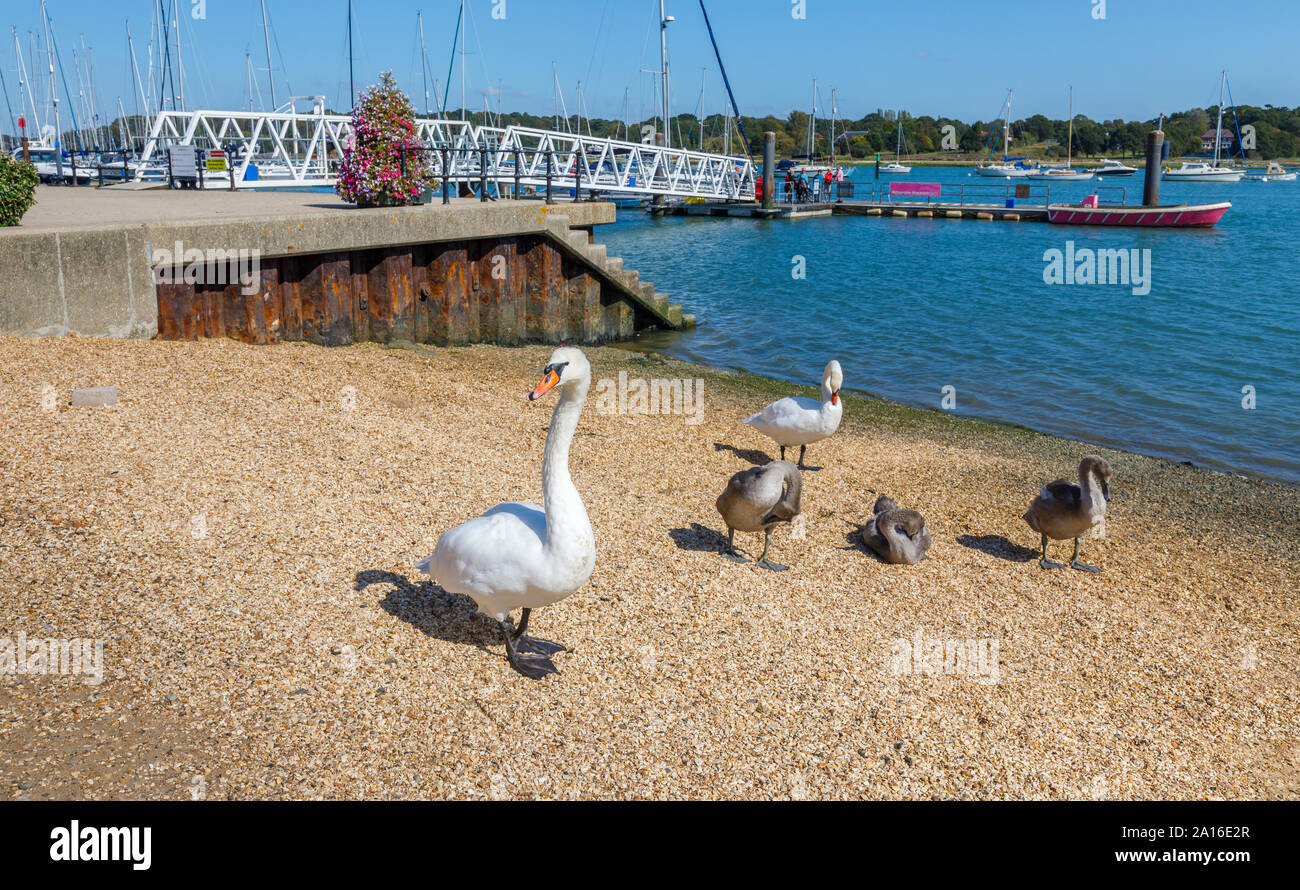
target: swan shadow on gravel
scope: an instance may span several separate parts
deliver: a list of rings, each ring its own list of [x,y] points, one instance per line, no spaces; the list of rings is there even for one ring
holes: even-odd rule
[[[489,651],[489,644],[497,642],[499,631],[495,622],[478,612],[475,602],[468,596],[450,593],[432,581],[413,582],[404,575],[384,570],[358,571],[355,577],[354,589],[360,592],[375,584],[391,586],[378,604],[385,612],[411,625],[430,637]]]
[[[1002,535],[961,535],[955,540],[962,546],[976,550],[1007,561],[1020,563],[1033,561],[1039,557],[1038,552],[1011,541]]]
[[[679,549],[690,551],[705,552],[721,552],[727,549],[727,537],[716,530],[697,523],[691,523],[690,528],[677,528],[669,530],[669,535]]]
[[[730,451],[736,456],[756,466],[764,466],[773,460],[763,451],[756,449],[743,449],[725,443],[714,442],[715,451]]]

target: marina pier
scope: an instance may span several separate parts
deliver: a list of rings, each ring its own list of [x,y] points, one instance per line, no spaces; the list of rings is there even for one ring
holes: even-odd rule
[[[615,220],[613,203],[454,200],[450,203],[358,210],[328,194],[293,192],[251,193],[41,188],[38,204],[21,228],[0,231],[0,250],[25,272],[0,282],[0,332],[19,334],[192,339],[223,336],[257,344],[299,339],[331,346],[367,340],[439,343],[589,342],[630,338],[640,331],[690,328],[695,320],[592,239],[595,227]],[[235,265],[255,259],[254,280],[242,281]]]

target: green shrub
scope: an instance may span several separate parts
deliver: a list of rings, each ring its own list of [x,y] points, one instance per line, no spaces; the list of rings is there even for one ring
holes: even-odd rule
[[[18,226],[24,214],[35,203],[35,191],[40,178],[34,165],[15,158],[5,153],[0,153],[0,226]]]

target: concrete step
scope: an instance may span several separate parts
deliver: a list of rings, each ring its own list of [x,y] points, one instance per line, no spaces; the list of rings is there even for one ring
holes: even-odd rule
[[[598,266],[603,268],[606,260],[607,247],[604,244],[596,243],[586,245],[586,256]]]
[[[684,315],[682,311],[682,307],[678,304],[669,304],[664,313],[670,323],[675,327],[682,327]]]
[[[624,263],[623,259],[619,257],[607,257],[605,263],[606,270],[611,274],[617,277],[622,276]]]

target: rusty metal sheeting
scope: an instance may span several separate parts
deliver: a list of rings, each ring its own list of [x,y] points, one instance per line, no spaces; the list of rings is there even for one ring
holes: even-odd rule
[[[422,244],[278,258],[262,261],[259,273],[251,282],[239,282],[233,264],[224,270],[210,265],[193,276],[196,280],[158,283],[159,338],[172,340],[228,337],[250,344],[300,340],[331,346],[363,341],[412,341],[438,344],[552,342],[593,342],[633,337],[639,329],[662,325],[664,320],[631,300],[603,272],[565,252],[544,236],[521,235],[487,240]]]

